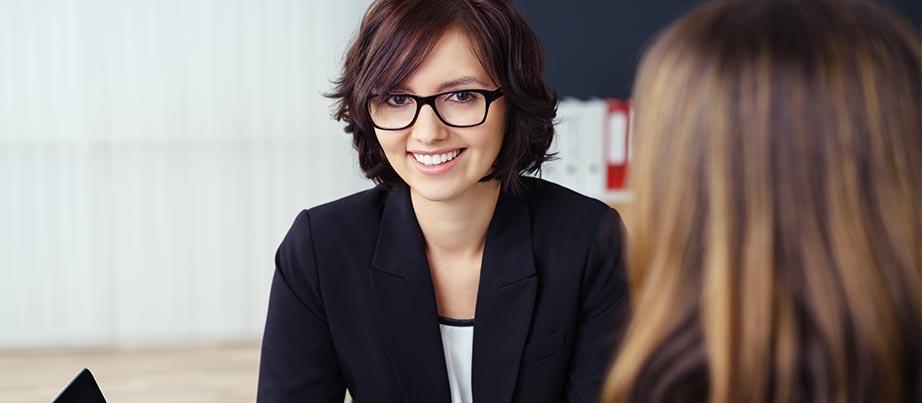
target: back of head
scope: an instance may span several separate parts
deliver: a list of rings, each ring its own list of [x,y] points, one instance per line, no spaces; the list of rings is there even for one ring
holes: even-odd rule
[[[634,316],[606,385],[605,396],[608,402],[712,401],[717,402],[888,402],[922,400],[920,365],[922,321],[922,48],[917,31],[895,14],[868,0],[719,0],[701,6],[662,33],[643,58],[635,88],[635,162],[632,180],[635,195],[629,270]]]

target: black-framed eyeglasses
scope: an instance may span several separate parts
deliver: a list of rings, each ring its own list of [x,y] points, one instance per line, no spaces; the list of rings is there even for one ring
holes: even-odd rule
[[[394,93],[378,95],[372,95],[367,102],[367,110],[375,127],[382,130],[402,130],[412,126],[415,122],[423,105],[430,105],[438,118],[447,126],[458,128],[465,128],[477,126],[484,123],[488,114],[490,104],[503,95],[501,87],[495,90],[471,89],[449,91],[424,97],[408,94]]]

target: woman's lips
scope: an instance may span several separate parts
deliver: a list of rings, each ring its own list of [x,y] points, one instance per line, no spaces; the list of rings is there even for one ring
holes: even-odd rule
[[[418,170],[424,174],[435,176],[443,174],[451,170],[457,164],[459,159],[464,155],[466,148],[461,148],[455,157],[445,162],[433,165],[428,165],[418,160],[414,153],[407,153],[407,158],[411,160],[411,164]]]

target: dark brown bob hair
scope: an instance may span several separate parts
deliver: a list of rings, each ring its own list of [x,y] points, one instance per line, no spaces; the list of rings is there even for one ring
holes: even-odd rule
[[[492,170],[482,181],[498,179],[506,191],[517,191],[520,186],[520,174],[540,172],[541,164],[552,156],[546,153],[553,139],[557,99],[556,94],[546,86],[543,77],[543,53],[537,37],[508,0],[377,0],[370,6],[346,55],[340,78],[334,82],[336,88],[328,97],[337,100],[334,118],[346,123],[345,132],[352,134],[354,147],[358,152],[360,166],[367,177],[388,188],[406,185],[390,165],[378,141],[369,115],[365,106],[371,94],[388,92],[408,79],[427,57],[444,33],[453,28],[458,29],[465,34],[484,68],[501,87],[507,103],[507,125],[503,143]]]

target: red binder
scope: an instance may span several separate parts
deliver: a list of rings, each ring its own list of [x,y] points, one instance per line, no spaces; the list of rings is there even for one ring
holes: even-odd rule
[[[608,101],[608,114],[605,124],[605,157],[607,168],[607,191],[612,192],[625,190],[630,158],[630,141],[629,137],[631,118],[630,101],[613,99]]]

